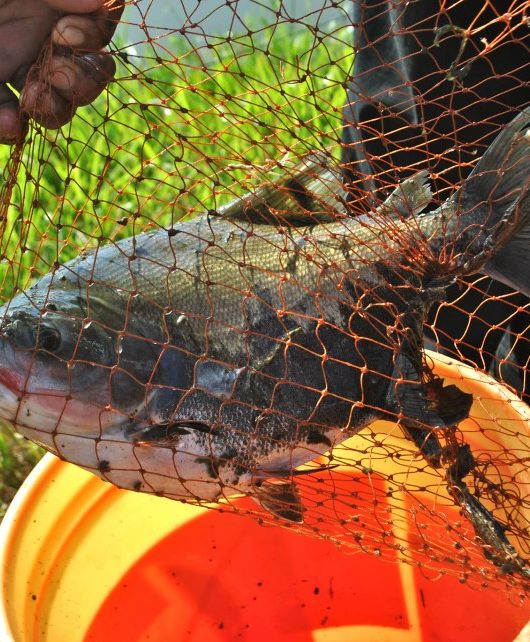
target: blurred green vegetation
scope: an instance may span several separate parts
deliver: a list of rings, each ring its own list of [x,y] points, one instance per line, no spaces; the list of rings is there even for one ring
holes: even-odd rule
[[[0,520],[4,515],[8,506],[22,482],[43,454],[42,448],[28,441],[7,426],[0,425]]]
[[[53,267],[102,242],[132,235],[156,226],[167,226],[208,208],[216,208],[238,196],[259,179],[270,160],[320,149],[338,155],[345,82],[353,65],[351,28],[328,25],[325,37],[318,29],[285,23],[273,26],[257,25],[253,31],[229,41],[221,37],[193,50],[185,38],[165,38],[138,53],[125,46],[116,51],[117,79],[93,105],[80,109],[72,122],[58,133],[32,129],[24,146],[16,175],[9,163],[9,147],[0,151],[4,173],[3,200],[13,187],[1,240],[0,297],[3,302]],[[0,429],[0,500],[5,506],[42,451],[5,428]]]

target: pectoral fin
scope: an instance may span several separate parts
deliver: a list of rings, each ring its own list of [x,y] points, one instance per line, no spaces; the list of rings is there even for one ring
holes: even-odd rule
[[[188,422],[161,424],[143,424],[131,427],[127,434],[129,439],[137,443],[146,443],[153,446],[156,445],[166,447],[171,447],[175,445],[181,437],[189,434],[195,431],[205,434],[210,435],[216,430],[210,426],[200,422],[186,421]]]
[[[255,488],[254,499],[266,510],[275,516],[290,522],[299,523],[303,523],[303,514],[304,510],[296,485],[291,481],[265,481]]]

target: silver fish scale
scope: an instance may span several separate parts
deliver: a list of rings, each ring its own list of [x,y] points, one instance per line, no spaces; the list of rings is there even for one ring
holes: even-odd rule
[[[134,246],[130,240],[118,243],[119,253],[112,245],[99,251],[90,277],[94,282],[89,296],[107,297],[99,288],[120,288],[120,298],[130,298],[130,308],[141,313],[143,321],[160,327],[160,314],[172,315],[165,321],[176,327],[182,314],[193,329],[197,342],[204,342],[204,319],[214,324],[222,342],[223,332],[244,331],[253,322],[251,300],[258,299],[278,313],[301,315],[299,323],[304,323],[304,318],[318,319],[325,315],[330,323],[343,321],[338,305],[348,300],[337,288],[337,270],[327,269],[324,282],[322,263],[329,257],[321,257],[317,263],[298,249],[304,232],[294,230],[295,238],[280,233],[272,234],[270,228],[261,230],[249,225],[247,230],[222,219],[209,220],[205,218],[181,225],[178,235],[170,237],[163,231],[138,237]],[[216,237],[231,234],[231,239],[225,247],[217,243]],[[333,253],[344,263],[344,256],[333,247]],[[230,336],[226,336],[226,348],[230,351]],[[341,227],[340,232],[344,236],[348,231]],[[75,265],[69,269],[76,271]]]

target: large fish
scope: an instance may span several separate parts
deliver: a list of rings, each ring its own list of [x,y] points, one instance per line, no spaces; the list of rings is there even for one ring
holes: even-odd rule
[[[239,493],[251,494],[266,509],[284,519],[299,523],[304,517],[293,471],[380,418],[398,420],[433,465],[439,465],[441,449],[432,429],[452,426],[468,415],[471,399],[457,388],[428,379],[422,358],[422,325],[427,309],[456,277],[480,270],[530,294],[530,201],[527,196],[530,180],[530,111],[523,112],[499,134],[463,185],[439,209],[419,215],[431,197],[423,173],[403,183],[379,209],[359,217],[351,217],[338,173],[317,155],[307,157],[295,168],[283,167],[284,177],[227,206],[178,225],[103,246],[56,269],[3,307],[0,343],[0,416],[33,442],[119,486],[188,501],[208,502]],[[451,479],[478,532],[497,552],[491,555],[506,569],[527,571],[493,518],[467,490],[461,479],[473,465],[465,450]]]

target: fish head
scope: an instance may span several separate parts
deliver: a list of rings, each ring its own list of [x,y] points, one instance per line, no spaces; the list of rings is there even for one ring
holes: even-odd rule
[[[0,419],[14,425],[19,432],[53,452],[57,451],[55,440],[58,434],[100,437],[102,433],[124,425],[141,404],[141,389],[134,398],[130,390],[124,390],[122,405],[113,403],[113,378],[119,378],[121,342],[116,315],[111,319],[112,302],[92,296],[88,299],[73,288],[55,289],[45,282],[17,296],[0,310]]]

